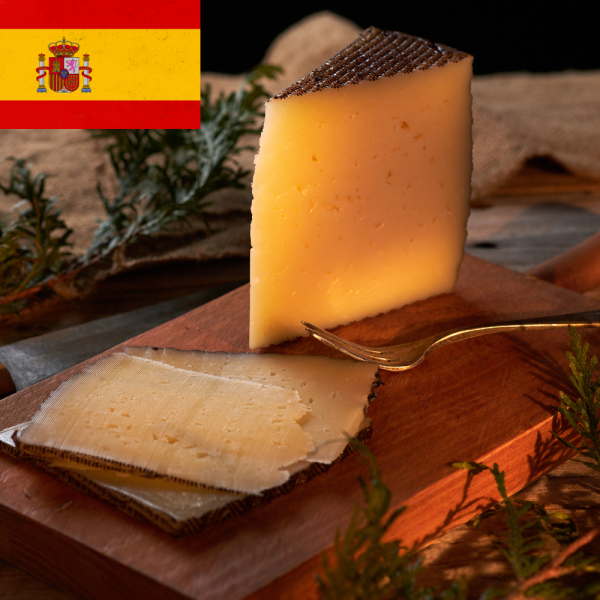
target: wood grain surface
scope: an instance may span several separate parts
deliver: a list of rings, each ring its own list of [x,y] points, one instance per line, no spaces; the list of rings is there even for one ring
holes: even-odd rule
[[[0,525],[6,533],[0,540],[0,556],[85,598],[244,598],[311,598],[315,593],[313,574],[319,569],[318,554],[330,545],[336,529],[345,527],[361,491],[355,479],[361,467],[354,456],[286,496],[192,538],[174,539],[5,456],[0,456]],[[394,505],[409,505],[405,518],[399,520],[390,535],[424,543],[483,509],[495,495],[492,477],[479,476],[467,487],[466,473],[454,471],[447,464],[455,460],[495,461],[508,471],[507,487],[511,494],[569,457],[548,433],[553,426],[560,427],[553,410],[558,390],[569,390],[565,361],[568,337],[564,330],[483,337],[441,349],[417,369],[404,373],[382,372],[385,385],[368,411],[374,422],[374,435],[370,444],[393,495]],[[465,257],[456,291],[335,330],[343,337],[381,346],[419,338],[456,326],[545,314],[597,309],[597,301],[471,257]],[[239,352],[248,351],[248,287],[243,288],[134,339],[131,344]],[[86,363],[7,398],[0,406],[0,428],[28,420],[51,391]],[[267,350],[282,353],[335,355],[334,351],[306,337]],[[590,333],[588,337],[598,344],[600,336]]]

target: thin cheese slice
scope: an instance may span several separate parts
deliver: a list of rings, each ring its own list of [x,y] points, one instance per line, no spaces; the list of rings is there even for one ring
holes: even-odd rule
[[[146,520],[171,534],[188,535],[202,531],[214,523],[218,523],[249,510],[255,506],[266,503],[286,490],[278,487],[277,494],[266,493],[261,496],[207,489],[158,477],[151,478],[83,464],[75,460],[62,457],[52,459],[50,463],[33,461],[35,466],[80,490],[84,491],[121,509],[129,514]],[[0,450],[18,457],[13,434],[29,425],[25,423],[0,431]],[[317,474],[313,466],[302,461],[289,467],[292,474],[301,472],[302,481]],[[364,418],[360,431],[367,434],[370,430],[370,419]],[[285,488],[293,489],[288,483]]]
[[[471,98],[472,56],[407,34],[371,28],[338,55],[268,102],[253,183],[250,318],[250,348],[263,347],[305,334],[301,320],[326,328],[372,316],[453,289],[463,253],[469,207],[471,164]]]
[[[304,458],[286,466],[285,470],[293,477],[277,488],[277,495],[295,488],[297,476],[302,480],[313,477],[323,470],[319,463],[327,465],[339,457],[347,446],[347,435],[362,435],[370,430],[369,419],[364,418],[364,410],[378,381],[376,366],[354,361],[321,357],[214,353],[150,348],[125,348],[129,356],[143,359],[141,365],[150,363],[152,369],[141,371],[143,383],[136,382],[134,394],[152,393],[159,382],[161,386],[179,385],[182,377],[201,374],[218,375],[242,386],[252,381],[263,389],[273,388],[297,394],[307,411],[297,422],[317,447]],[[263,498],[242,493],[201,488],[160,475],[151,479],[136,474],[141,467],[132,470],[127,464],[120,464],[121,471],[115,470],[115,466],[83,452],[86,440],[79,439],[80,447],[69,451],[27,446],[21,434],[19,444],[21,448],[20,457],[37,459],[37,465],[63,480],[134,515],[147,519],[171,533],[188,534],[200,531],[212,523],[221,521],[269,500],[273,494],[265,494]],[[89,369],[64,384],[56,393],[73,383],[79,390],[82,377],[113,381],[108,388],[114,398],[112,385],[129,380],[129,370],[121,364],[111,368]],[[5,451],[14,452],[14,443],[11,436],[15,429],[23,429],[24,425],[9,430],[0,436],[0,445]],[[174,372],[181,376],[173,378]]]
[[[85,457],[100,464],[112,462],[127,466],[140,473],[149,472],[220,489],[255,494],[286,482],[290,472],[284,468],[305,459],[315,447],[310,436],[297,423],[308,411],[295,392],[272,386],[237,381],[186,371],[144,359],[117,353],[100,360],[66,382],[53,393],[34,417],[30,426],[20,433],[18,440],[23,449],[30,447],[44,448],[57,456],[62,452]]]
[[[264,354],[237,354],[185,351],[167,348],[148,348],[126,347],[125,354],[162,362],[181,369],[209,374],[239,381],[252,381],[256,383],[274,385],[296,392],[307,410],[300,422],[303,430],[310,435],[316,450],[308,455],[307,461],[329,464],[334,461],[343,451],[347,444],[347,435],[355,436],[363,420],[365,408],[377,374],[377,368],[374,364],[344,359],[335,359],[317,356]]]
[[[199,519],[205,515],[216,512],[230,504],[248,497],[244,494],[203,489],[196,486],[158,478],[150,478],[82,464],[67,458],[57,458],[43,465],[43,469],[94,495],[118,505],[125,501],[128,511],[134,510],[135,514],[146,518],[173,533],[180,533],[186,522]],[[25,423],[0,431],[0,449],[14,456],[18,453],[13,439],[14,433],[24,429],[29,424]]]
[[[69,468],[73,472],[77,472],[93,481],[97,485],[101,485],[117,494],[124,495],[135,500],[146,507],[151,514],[150,518],[161,513],[168,515],[173,520],[182,522],[192,519],[197,519],[208,513],[217,511],[222,508],[245,497],[243,494],[216,490],[203,490],[182,483],[133,475],[119,477],[114,471],[103,470],[91,471],[66,465],[61,468]]]

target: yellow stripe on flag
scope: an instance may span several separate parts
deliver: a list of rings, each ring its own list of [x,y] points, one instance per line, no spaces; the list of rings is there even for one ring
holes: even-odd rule
[[[85,99],[100,100],[200,100],[200,29],[101,29],[69,30],[68,29],[2,30],[2,42],[3,52],[0,61],[0,100],[38,100],[42,102],[52,100],[68,101]],[[91,93],[80,93],[83,86],[83,72],[79,77],[79,88],[73,93],[61,94],[50,91],[48,73],[44,81],[47,93],[37,93],[38,85],[36,69],[39,65],[38,54],[45,54],[45,66],[49,67],[49,59],[54,56],[48,49],[49,43],[62,42],[62,38],[80,45],[79,50],[74,56],[79,58],[79,66],[83,68],[83,55],[88,53],[92,79],[90,83]]]

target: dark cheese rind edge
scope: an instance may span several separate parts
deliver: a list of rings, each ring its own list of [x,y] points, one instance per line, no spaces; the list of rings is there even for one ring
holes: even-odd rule
[[[433,43],[425,39],[400,32],[382,30],[375,27],[369,27],[353,42],[325,63],[297,82],[276,95],[271,99],[282,99],[333,88],[339,88],[349,84],[356,84],[366,81],[371,81],[417,70],[425,70],[433,66],[443,66],[449,63],[455,63],[471,55],[442,44]]]
[[[176,476],[167,475],[145,468],[139,467],[113,459],[94,456],[90,454],[68,450],[59,450],[41,445],[24,443],[20,438],[22,430],[17,430],[12,437],[16,447],[16,455],[20,458],[46,462],[50,462],[55,459],[65,459],[85,466],[105,469],[127,474],[138,475],[150,478],[157,478],[194,487],[200,489],[234,493],[245,493],[239,491],[200,483]],[[367,406],[376,396],[375,389],[383,383],[377,372],[371,386],[371,392],[367,399]],[[294,476],[292,475],[288,481],[280,486],[260,492],[266,494],[281,488],[285,488]],[[322,467],[329,467],[330,465],[322,463],[313,463],[318,472],[323,472]],[[313,469],[312,465],[307,470]]]
[[[314,463],[309,467],[292,475],[285,484],[264,491],[263,495],[246,495],[238,500],[234,500],[219,508],[209,511],[201,516],[183,520],[176,519],[166,513],[151,508],[126,493],[122,493],[99,484],[80,473],[63,468],[52,467],[43,460],[19,455],[17,448],[0,440],[0,450],[45,473],[54,477],[76,489],[105,502],[129,515],[154,525],[173,536],[191,536],[202,532],[211,526],[216,525],[242,514],[256,507],[265,505],[276,498],[288,494],[300,485],[327,471],[355,451],[348,444],[340,456],[330,464]],[[373,425],[369,424],[357,433],[356,438],[363,442],[371,438]]]
[[[209,486],[172,476],[165,476],[151,470],[138,468],[112,459],[104,459],[81,453],[47,448],[22,442],[19,435],[28,423],[16,426],[12,439],[13,444],[7,443],[0,439],[0,450],[98,499],[103,500],[130,515],[151,523],[175,536],[185,536],[199,533],[211,525],[220,523],[245,512],[257,506],[261,506],[280,496],[287,494],[300,485],[327,471],[353,452],[352,448],[347,444],[341,455],[330,464],[316,463],[291,475],[289,480],[283,484],[263,491],[261,495],[248,494],[219,508],[208,512],[201,516],[183,520],[178,520],[163,512],[156,511],[125,493],[120,493],[105,487],[76,472],[67,469],[49,466],[54,459],[65,459],[87,466],[183,484],[197,489],[214,490],[232,493],[242,493],[237,491]],[[371,391],[367,398],[367,407],[376,397],[376,388],[384,383],[376,371],[371,387]],[[355,436],[359,441],[365,441],[371,438],[373,425],[369,424],[361,429]],[[71,379],[82,375],[85,370],[74,375]]]

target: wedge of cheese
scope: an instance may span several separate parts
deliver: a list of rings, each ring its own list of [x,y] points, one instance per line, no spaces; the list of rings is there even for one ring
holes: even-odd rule
[[[253,183],[250,320],[250,348],[264,347],[304,334],[302,319],[326,328],[382,313],[414,301],[453,290],[462,256],[469,208],[471,164],[471,98],[472,56],[407,34],[369,28],[360,38],[318,69],[267,102],[265,120]]]

